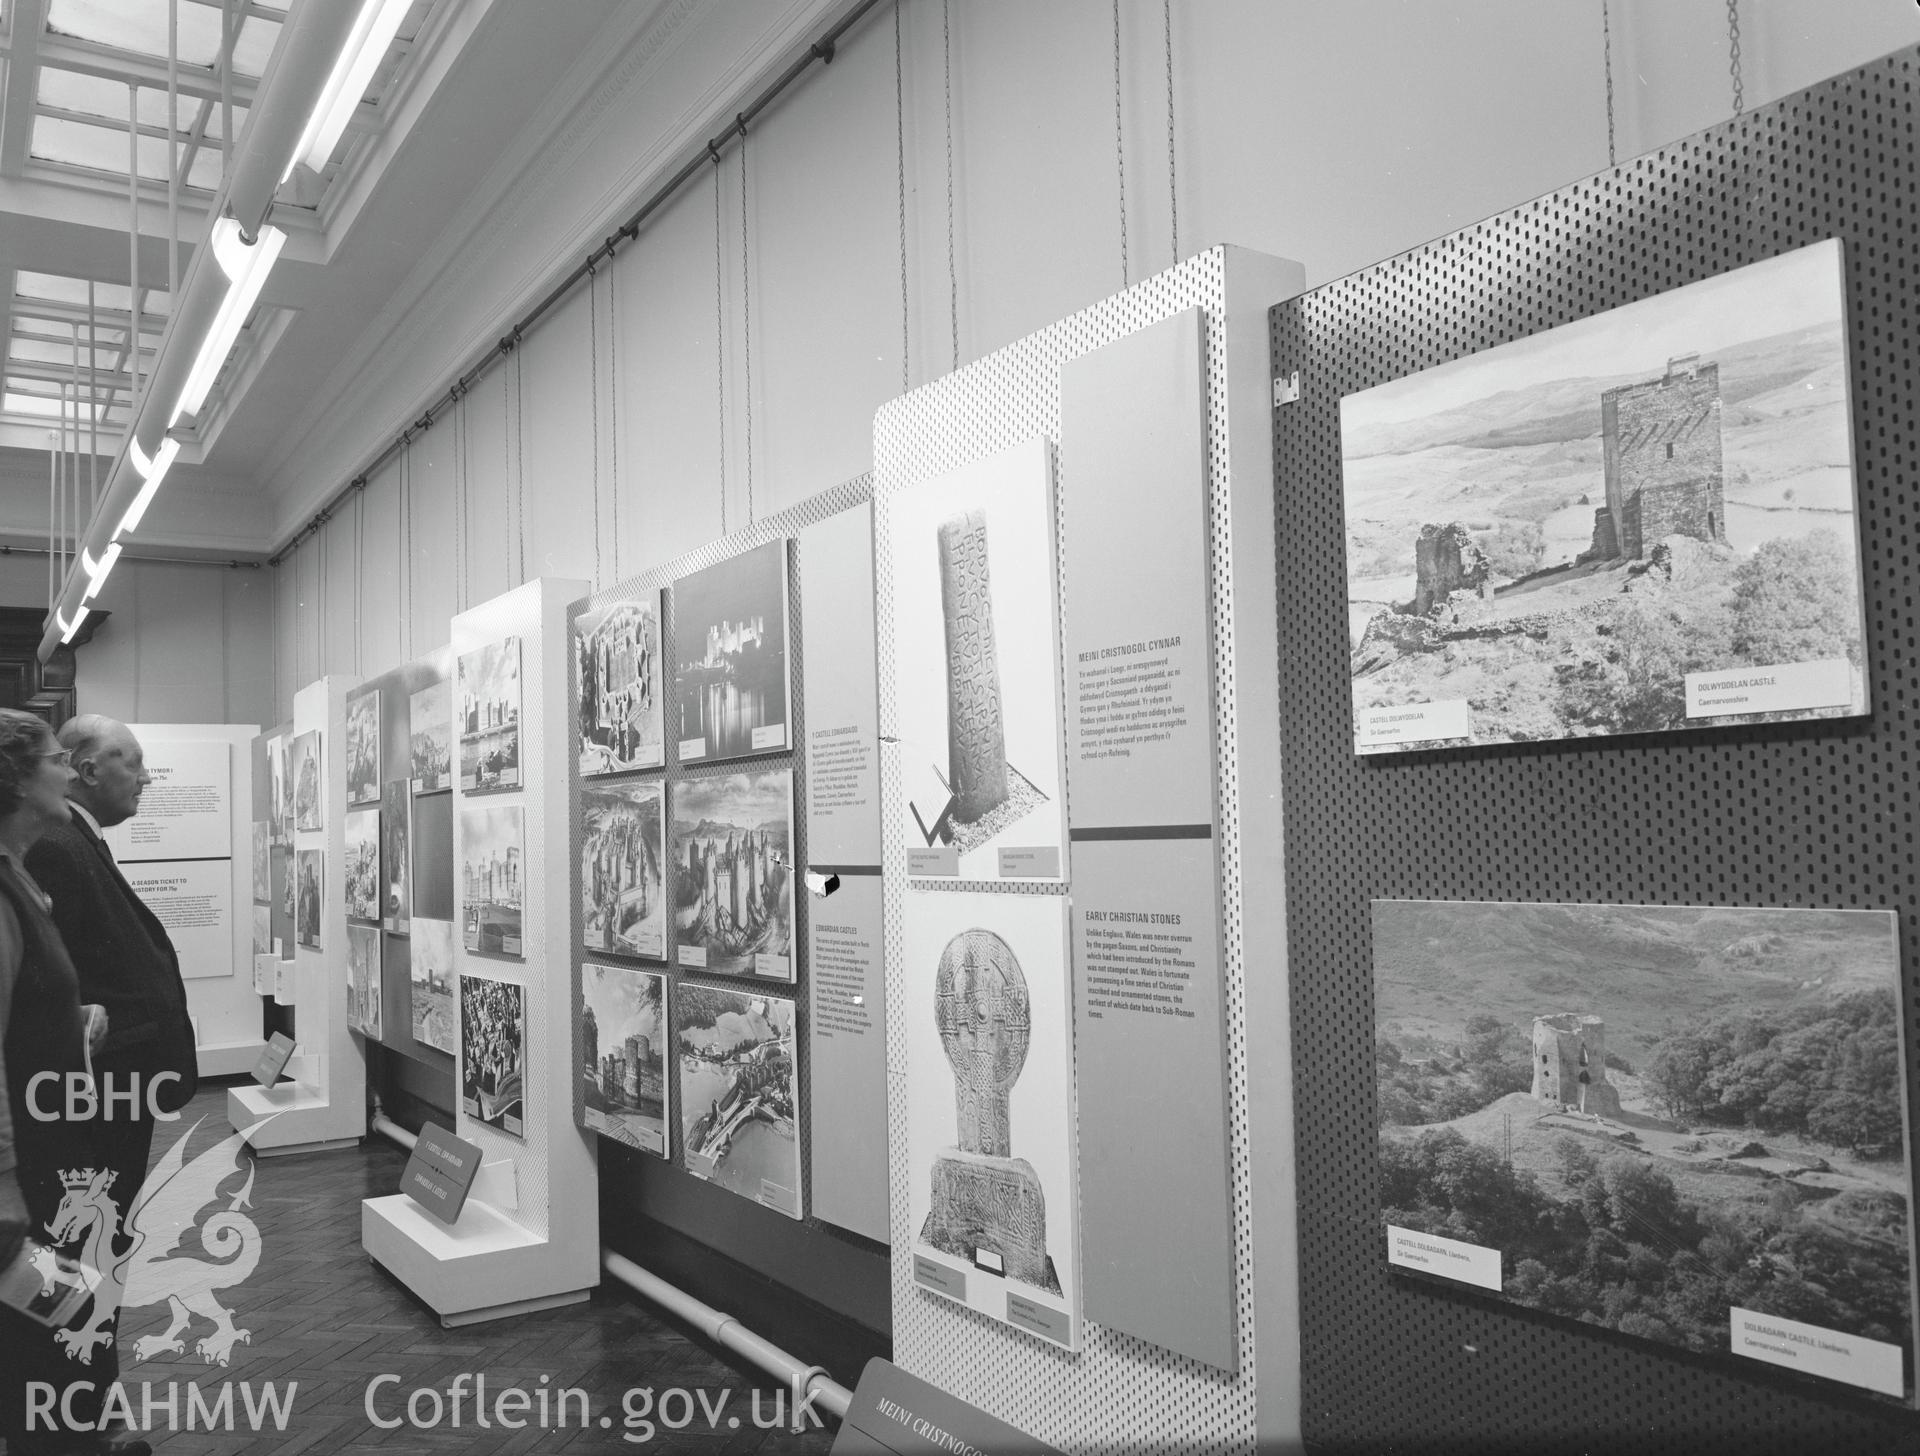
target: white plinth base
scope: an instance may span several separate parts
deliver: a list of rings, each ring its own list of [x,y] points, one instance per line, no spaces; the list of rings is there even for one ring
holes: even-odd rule
[[[532,1234],[497,1208],[470,1198],[456,1225],[449,1227],[427,1213],[410,1198],[398,1194],[362,1202],[362,1243],[368,1254],[425,1302],[448,1326],[499,1318],[577,1302],[588,1297],[590,1289],[553,1288],[558,1262],[548,1241]]]
[[[257,1154],[266,1156],[328,1151],[358,1146],[359,1136],[327,1124],[338,1122],[326,1097],[310,1083],[283,1082],[271,1088],[251,1084],[229,1089],[227,1115],[230,1126],[242,1131],[252,1128],[247,1140]]]
[[[264,1041],[258,1038],[198,1046],[196,1056],[199,1075],[203,1078],[247,1073],[254,1067],[265,1047]]]

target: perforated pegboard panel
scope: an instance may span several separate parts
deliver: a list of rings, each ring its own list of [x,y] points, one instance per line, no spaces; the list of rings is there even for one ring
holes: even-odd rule
[[[1314,1445],[1386,1450],[1878,1451],[1915,1450],[1920,1420],[1837,1387],[1742,1371],[1588,1327],[1389,1277],[1379,1225],[1371,1046],[1374,1026],[1367,905],[1375,897],[1895,908],[1900,913],[1910,1059],[1917,1043],[1914,744],[1920,721],[1914,588],[1920,477],[1920,167],[1913,107],[1920,96],[1920,52],[1906,51],[1279,306],[1272,317],[1275,372],[1300,369],[1303,399],[1276,411],[1282,725],[1297,1108],[1305,1435]],[[1357,758],[1351,748],[1338,400],[1345,394],[1835,235],[1843,239],[1874,710],[1872,720],[1709,729],[1675,736]]]
[[[1066,1451],[1186,1453],[1251,1450],[1254,1429],[1252,1254],[1248,1152],[1245,984],[1238,885],[1229,877],[1222,898],[1222,955],[1227,1042],[1239,1373],[1233,1376],[1092,1322],[1085,1323],[1083,1350],[1072,1354],[913,1285],[906,1142],[906,1017],[912,1012],[902,973],[903,896],[944,889],[908,889],[904,847],[889,833],[884,860],[888,985],[893,1308],[896,1363]],[[892,493],[1039,436],[1059,441],[1059,365],[1192,306],[1204,309],[1213,640],[1217,682],[1231,682],[1233,625],[1230,600],[1224,253],[1215,248],[882,407],[875,420],[876,562],[883,824],[899,823],[901,791],[893,678],[892,601],[885,503]],[[1239,828],[1231,772],[1238,730],[1230,694],[1220,692],[1215,751],[1222,766],[1218,850],[1223,865],[1239,862]],[[1059,895],[1065,886],[955,884],[945,889]],[[1056,499],[1063,503],[1076,486],[1063,459],[1056,466]],[[1143,1185],[1143,1198],[1165,1192]]]
[[[872,499],[872,476],[865,473],[685,555],[575,602],[568,614],[569,644],[580,613],[657,594],[677,579],[775,540],[788,540],[789,749],[723,762],[679,764],[672,725],[679,721],[675,673],[662,670],[662,710],[669,767],[593,778],[593,783],[665,779],[669,785],[666,809],[670,822],[672,784],[739,773],[792,770],[794,864],[807,865],[804,694],[804,641],[799,560],[791,541],[804,528]],[[570,1054],[578,1065],[580,1006],[578,967],[585,959],[612,965],[633,964],[668,974],[670,1001],[681,982],[737,992],[751,992],[756,982],[612,954],[586,952],[579,877],[582,844],[577,743],[570,737],[567,745],[570,825],[572,978]],[[766,994],[793,999],[795,1007],[795,1073],[800,1094],[799,1134],[803,1222],[824,1230],[834,1227],[811,1217],[812,1117],[806,1094],[812,1080],[808,1014],[807,919],[811,909],[804,885],[796,884],[792,958],[794,983],[759,983]],[[672,1100],[667,1130],[670,1159],[679,1176],[687,1176],[682,1163],[680,1062],[677,1055],[665,1058]],[[676,662],[672,593],[660,598],[662,666]],[[578,654],[569,646],[569,705],[580,701]],[[601,1155],[649,1157],[604,1141]]]

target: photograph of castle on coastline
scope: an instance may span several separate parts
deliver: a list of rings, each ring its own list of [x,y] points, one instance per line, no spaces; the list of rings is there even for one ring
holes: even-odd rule
[[[681,1076],[682,1163],[689,1172],[795,1219],[802,1217],[793,1000],[690,984],[682,980],[673,991],[673,1011]]]
[[[1492,1250],[1481,1286],[1514,1303],[1699,1353],[1765,1359],[1736,1330],[1737,1313],[1775,1328],[1784,1320],[1854,1351],[1852,1382],[1900,1398],[1916,1339],[1897,919],[1890,911],[1397,901],[1373,903],[1376,1086],[1383,1222],[1390,1230]]]
[[[1863,715],[1869,711],[1840,242],[1832,239],[1350,395],[1341,401],[1349,641],[1356,752],[1369,753]]]
[[[652,590],[636,601],[622,601],[580,613],[574,624],[579,687],[578,703],[579,771],[584,777],[660,766],[664,761],[659,593]]]
[[[666,1057],[670,1029],[666,1017],[667,977],[659,973],[585,962],[581,966],[580,1046],[584,1126],[624,1144],[665,1158],[668,1154],[667,1131],[670,1093]]]
[[[676,580],[672,588],[679,761],[709,761],[791,748],[787,630],[787,540],[782,537]]]
[[[713,973],[793,981],[792,774],[783,770],[682,780],[673,786],[671,840],[667,857],[671,866],[676,964]]]

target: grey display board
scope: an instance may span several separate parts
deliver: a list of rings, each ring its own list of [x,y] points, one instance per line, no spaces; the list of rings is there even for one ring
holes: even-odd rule
[[[1600,1328],[1568,1326],[1388,1273],[1378,1217],[1369,900],[1394,898],[1857,907],[1898,912],[1907,1005],[1914,1005],[1919,854],[1905,792],[1920,703],[1913,650],[1914,442],[1920,435],[1920,252],[1912,199],[1920,195],[1920,135],[1911,103],[1920,82],[1920,51],[1907,50],[1281,305],[1272,315],[1274,374],[1300,373],[1301,399],[1275,410],[1280,645],[1289,950],[1293,966],[1304,1435],[1327,1449],[1551,1449],[1615,1432],[1636,1451],[1911,1450],[1920,1428],[1913,1414],[1756,1365],[1751,1373],[1649,1348]],[[1843,239],[1873,713],[1866,721],[1711,728],[1674,739],[1430,751],[1382,763],[1352,754],[1338,406],[1343,394],[1832,236]]]
[[[865,501],[799,531],[797,550],[799,589],[808,635],[802,690],[806,753],[804,814],[809,874],[795,889],[809,904],[807,943],[813,1213],[818,1217],[884,1243],[889,1238],[885,1036],[886,1014],[880,869],[881,839],[871,501]],[[839,884],[825,895],[810,890],[837,875]]]
[[[1062,572],[1069,823],[1076,879],[1073,923],[1085,1316],[1220,1368],[1236,1369],[1225,1047],[1215,844],[1214,733],[1201,309],[1193,307],[1060,366],[1062,474],[1091,488],[1062,494]],[[1148,1149],[1157,1173],[1182,1192],[1179,1198],[1139,1198],[1140,1164]]]

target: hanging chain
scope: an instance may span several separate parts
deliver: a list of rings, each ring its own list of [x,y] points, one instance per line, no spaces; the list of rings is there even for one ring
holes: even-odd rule
[[[749,260],[747,164],[748,160],[747,132],[743,116],[739,119],[740,141],[739,151],[740,203],[742,238],[743,359],[744,377],[745,469],[747,524],[751,527],[755,518],[753,449],[751,290]]]
[[[1175,108],[1173,50],[1171,20],[1171,0],[1163,0],[1163,26],[1166,75],[1168,139],[1168,166],[1173,263],[1179,264],[1177,187],[1175,133]]]
[[[904,151],[904,96],[900,0],[894,0],[893,21],[896,92],[896,115],[898,214],[902,316],[901,384],[903,394],[910,386],[909,361],[909,297],[905,166]]]
[[[354,670],[356,675],[362,674],[364,577],[364,488],[355,494],[354,551],[355,599],[354,603],[355,633]]]
[[[950,328],[952,347],[952,369],[957,371],[959,355],[957,303],[957,278],[955,244],[955,227],[951,47],[950,0],[942,0],[943,42],[943,76],[945,99],[946,182],[947,200],[947,256],[949,276],[950,311]]]
[[[597,268],[590,260],[588,266],[590,290],[590,381],[592,465],[591,469],[594,567],[593,584],[596,591],[602,588],[600,500],[600,469],[598,318]]]
[[[1727,0],[1727,8],[1730,46],[1729,55],[1729,71],[1732,85],[1733,115],[1738,116],[1745,111],[1742,65],[1741,27],[1737,0]]]
[[[454,529],[455,603],[456,613],[465,609],[464,590],[465,556],[464,531],[466,430],[465,425],[465,388],[457,384],[454,390],[453,464],[453,521]]]
[[[1124,288],[1130,285],[1130,275],[1127,234],[1125,165],[1124,161],[1121,74],[1121,41],[1119,0],[1113,0],[1112,8],[1113,28],[1113,71],[1114,83],[1116,164],[1118,183],[1120,253]]]
[[[727,506],[726,423],[723,334],[724,330],[723,285],[723,258],[719,154],[709,143],[710,155],[714,168],[715,318],[716,373],[719,462],[721,537],[727,535]]]
[[[1614,84],[1611,57],[1610,0],[1602,0],[1603,34],[1603,51],[1608,151],[1608,164],[1610,168],[1617,166]]]
[[[620,568],[619,473],[618,448],[620,435],[619,422],[619,395],[617,377],[618,343],[619,337],[616,288],[617,269],[610,249],[609,256],[609,409],[611,490],[610,494],[612,579],[617,582],[621,579]]]

